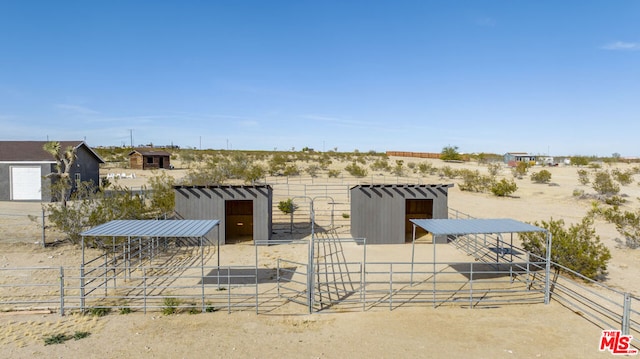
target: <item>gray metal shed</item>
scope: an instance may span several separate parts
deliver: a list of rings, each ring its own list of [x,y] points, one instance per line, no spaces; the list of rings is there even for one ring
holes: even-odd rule
[[[267,240],[271,239],[272,227],[272,203],[273,191],[271,186],[265,185],[212,185],[208,186],[174,186],[175,196],[175,211],[179,219],[220,219],[220,244],[235,243],[244,241]]]
[[[350,188],[351,204],[351,235],[355,238],[366,238],[368,244],[400,244],[412,241],[412,231],[413,227],[409,219],[415,219],[448,218],[448,190],[453,184],[410,185],[406,184],[394,184],[390,185],[360,185]],[[446,236],[435,236],[434,241],[446,241]]]

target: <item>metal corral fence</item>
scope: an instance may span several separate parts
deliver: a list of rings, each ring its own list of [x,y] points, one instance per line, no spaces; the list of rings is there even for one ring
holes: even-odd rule
[[[552,279],[551,298],[604,330],[621,330],[623,335],[633,335],[633,346],[640,347],[640,298],[630,293],[616,290],[557,263],[552,263],[552,267],[557,270]],[[458,237],[451,241],[461,250],[475,257],[480,261],[490,261],[496,258],[496,254],[509,257],[522,253],[526,253],[532,263],[543,262],[544,258],[528,253],[524,249],[509,245],[500,237],[488,235],[469,235],[462,237]],[[450,218],[474,218],[458,211],[450,210]]]

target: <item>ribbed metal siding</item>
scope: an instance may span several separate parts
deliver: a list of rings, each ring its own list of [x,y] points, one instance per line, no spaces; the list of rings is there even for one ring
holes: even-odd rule
[[[454,185],[448,184],[439,184],[437,185],[362,185],[353,187],[350,191],[351,199],[351,233],[354,238],[366,238],[368,244],[397,244],[405,242],[405,205],[406,199],[433,199],[433,218],[448,218],[448,188]]]
[[[542,232],[546,231],[545,229],[511,219],[415,219],[410,221],[434,235],[480,234],[514,233],[529,232]]]
[[[212,230],[215,226],[219,224],[219,220],[115,220],[95,227],[82,233],[81,236],[108,237],[187,237],[193,237],[198,238],[204,236]]]
[[[220,243],[224,244],[224,236],[226,232],[225,221],[225,200],[253,200],[253,240],[267,240],[271,238],[272,228],[272,215],[271,208],[273,195],[271,186],[178,186],[174,187],[176,205],[175,210],[180,218],[189,219],[220,219]]]

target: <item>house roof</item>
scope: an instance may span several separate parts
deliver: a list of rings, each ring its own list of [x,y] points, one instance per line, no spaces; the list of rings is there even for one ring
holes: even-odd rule
[[[139,148],[133,150],[129,153],[129,157],[130,156],[135,153],[138,153],[143,155],[144,156],[171,156],[171,155],[168,151],[157,150],[149,148]]]
[[[367,184],[356,185],[350,188],[353,189],[359,188],[416,188],[449,188],[454,187],[454,184],[449,184],[371,184],[367,185]]]
[[[0,161],[33,162],[55,162],[54,157],[43,149],[43,147],[48,141],[0,141]],[[84,146],[96,159],[100,163],[104,163],[104,160],[83,141],[58,141],[63,149],[70,147],[77,148]]]

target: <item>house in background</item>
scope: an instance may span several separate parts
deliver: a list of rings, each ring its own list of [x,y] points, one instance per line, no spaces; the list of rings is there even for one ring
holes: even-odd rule
[[[0,141],[0,200],[51,201],[52,197],[50,192],[51,180],[47,175],[56,171],[56,162],[53,156],[42,148],[48,141]],[[105,161],[83,141],[58,141],[63,150],[69,147],[75,148],[76,154],[76,159],[70,172],[72,190],[76,187],[76,183],[91,181],[98,186],[100,182],[99,167]]]
[[[171,169],[170,158],[171,154],[169,152],[158,150],[151,148],[138,148],[133,150],[129,153],[130,163],[130,169],[137,169],[146,170],[151,169]]]
[[[531,164],[535,164],[538,156],[529,154],[524,152],[509,152],[504,155],[504,163],[511,167],[515,167],[518,162],[523,162]]]

